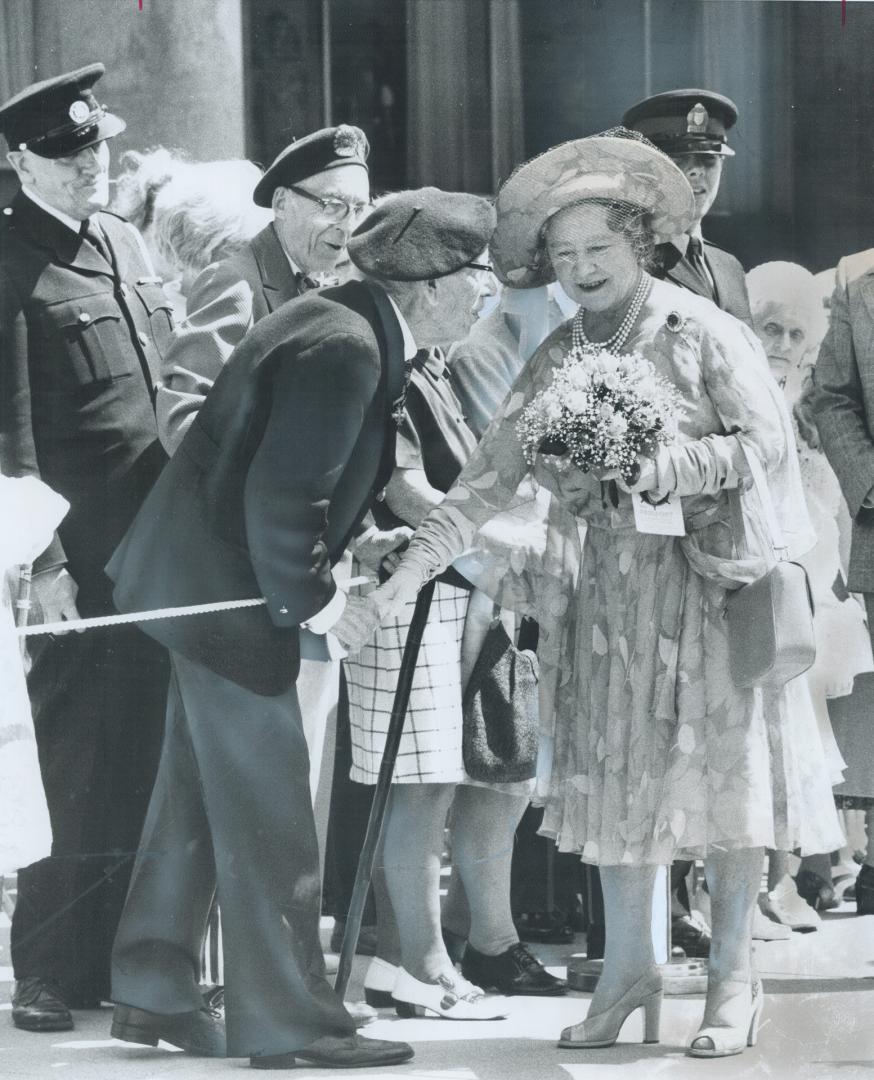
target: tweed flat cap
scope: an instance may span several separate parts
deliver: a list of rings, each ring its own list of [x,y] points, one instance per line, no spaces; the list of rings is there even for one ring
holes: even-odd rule
[[[490,200],[471,194],[447,192],[431,187],[397,193],[385,198],[355,231],[347,244],[350,260],[363,272],[391,280],[414,281],[443,277],[460,269],[481,254],[488,245],[495,225],[495,212]]]
[[[349,124],[319,130],[294,141],[279,154],[259,182],[254,191],[253,198],[256,205],[269,208],[275,188],[290,186],[321,172],[348,165],[357,165],[367,170],[367,160],[370,149],[367,138],[361,129]]]
[[[120,133],[127,126],[123,120],[107,111],[96,99],[92,87],[106,73],[103,63],[93,63],[82,68],[29,85],[0,107],[0,128],[13,151],[28,149],[42,157],[57,158],[70,155]]]

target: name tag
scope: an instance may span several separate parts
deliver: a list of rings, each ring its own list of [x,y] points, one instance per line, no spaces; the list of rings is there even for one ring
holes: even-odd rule
[[[636,529],[640,532],[661,535],[684,536],[685,530],[682,509],[681,497],[673,493],[669,493],[664,500],[654,506],[638,493],[632,492],[632,502]]]

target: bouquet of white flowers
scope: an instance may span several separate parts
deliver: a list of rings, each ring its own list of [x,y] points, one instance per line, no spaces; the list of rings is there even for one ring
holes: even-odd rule
[[[637,456],[654,456],[659,446],[668,444],[676,438],[678,418],[682,410],[680,397],[673,385],[656,371],[652,363],[638,353],[618,355],[605,350],[580,352],[574,350],[553,373],[551,384],[537,394],[522,412],[516,428],[528,462],[533,465],[537,453],[567,455],[580,470],[600,473],[617,468],[626,479],[637,474]]]

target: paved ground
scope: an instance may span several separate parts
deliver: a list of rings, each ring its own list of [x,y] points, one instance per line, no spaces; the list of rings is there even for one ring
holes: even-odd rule
[[[589,995],[575,994],[563,1000],[511,999],[511,1013],[506,1021],[476,1024],[429,1020],[397,1020],[386,1011],[365,1033],[410,1041],[417,1055],[408,1065],[388,1070],[362,1070],[352,1074],[300,1068],[292,1074],[299,1080],[345,1075],[402,1080],[641,1080],[657,1077],[681,1080],[751,1078],[817,1080],[874,1080],[874,917],[857,918],[848,906],[826,916],[821,932],[793,936],[792,941],[757,944],[757,962],[765,980],[766,1004],[759,1045],[736,1058],[704,1062],[684,1057],[683,1048],[696,1029],[704,1006],[701,997],[668,998],[663,1009],[660,1046],[642,1046],[639,1017],[629,1019],[615,1048],[595,1051],[562,1051],[553,1045],[561,1027],[582,1017],[588,1007]],[[37,1035],[16,1031],[8,1018],[11,971],[0,968],[0,1076],[5,1080],[193,1080],[240,1075],[245,1061],[199,1061],[167,1048],[139,1048],[109,1039],[110,1007],[77,1015],[75,1032]],[[570,949],[543,950],[557,973]],[[365,961],[358,958],[350,995],[358,997]],[[0,926],[0,965],[6,963],[8,935]]]

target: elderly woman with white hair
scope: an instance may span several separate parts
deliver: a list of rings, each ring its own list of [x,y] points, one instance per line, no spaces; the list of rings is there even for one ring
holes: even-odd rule
[[[796,421],[802,484],[817,539],[816,546],[801,560],[807,569],[815,601],[816,661],[806,676],[814,704],[827,763],[833,784],[842,787],[846,770],[854,806],[874,805],[870,766],[874,756],[874,738],[870,733],[870,693],[854,693],[855,677],[874,670],[870,641],[861,605],[845,591],[846,559],[841,557],[842,535],[849,533],[849,515],[837,479],[825,455],[808,405],[818,350],[826,331],[828,319],[823,285],[833,285],[834,272],[814,275],[798,264],[779,261],[759,265],[747,274],[754,328],[763,345],[771,370],[781,386]],[[817,911],[838,905],[828,859],[823,856],[805,857],[793,884],[784,853],[775,852],[770,856],[767,895],[760,900],[763,910],[773,919],[798,930],[819,925]],[[865,762],[865,779],[860,783],[858,763]]]

